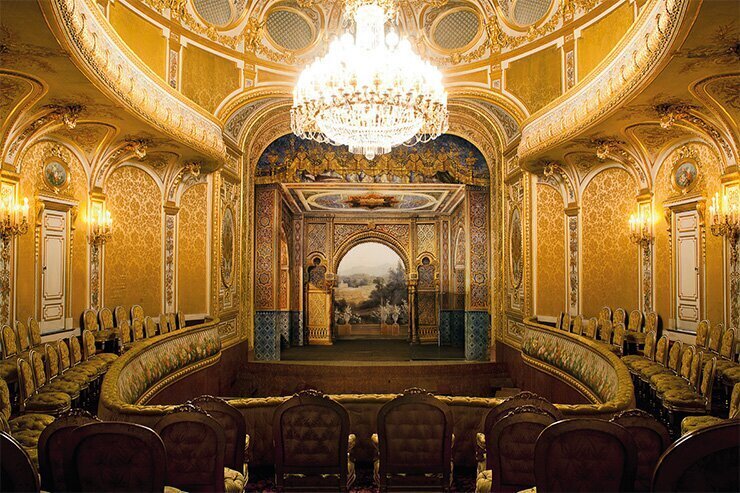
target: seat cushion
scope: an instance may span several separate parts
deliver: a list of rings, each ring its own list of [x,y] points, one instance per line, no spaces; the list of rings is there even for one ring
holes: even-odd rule
[[[118,331],[115,329],[101,329],[103,330],[94,331],[93,334],[96,342],[105,342],[119,338]]]
[[[109,365],[118,358],[118,355],[117,355],[113,353],[98,353],[91,358],[93,359],[99,359],[103,361],[108,365]]]
[[[719,359],[716,363],[716,371],[719,376],[729,369],[737,366],[737,363],[730,360],[723,359]]]
[[[38,391],[43,393],[50,392],[61,392],[65,393],[69,395],[73,398],[80,395],[81,389],[81,384],[68,380],[55,379],[54,381],[48,383]]]
[[[484,470],[477,475],[476,482],[476,486],[475,493],[490,493],[492,486],[492,470]]]
[[[10,420],[9,423],[12,436],[19,432],[28,431],[36,431],[39,433],[54,421],[55,417],[46,414],[31,413],[27,414],[24,414]]]
[[[241,493],[245,489],[247,481],[245,477],[239,472],[235,470],[225,467],[224,470],[224,488],[226,493]]]
[[[74,382],[78,384],[83,388],[88,386],[90,378],[82,372],[74,371],[76,370],[72,369],[67,371],[61,375],[56,378],[59,380]]]
[[[37,411],[55,414],[71,407],[71,399],[68,394],[61,392],[44,392],[33,395],[26,403],[26,410],[32,412]]]
[[[681,388],[689,385],[687,380],[678,375],[665,373],[660,373],[662,374],[653,375],[650,380],[650,384],[660,392],[662,392],[666,389],[671,388]]]
[[[689,416],[683,419],[681,423],[681,434],[684,435],[688,433],[724,422],[724,419],[713,416]]]
[[[99,373],[99,365],[90,364],[86,361],[80,363],[67,371],[71,371],[85,375],[89,380],[95,379]]]
[[[655,364],[640,370],[641,378],[649,380],[655,375],[663,373],[673,374],[672,370],[662,365],[655,363]]]
[[[31,430],[26,430],[11,434],[23,447],[28,448],[33,448],[37,447],[39,438],[41,434],[41,431]]]
[[[722,372],[722,379],[725,384],[733,385],[740,382],[740,365],[735,365],[735,366],[728,368]]]
[[[642,361],[647,362],[653,362],[641,355],[635,354],[631,354],[633,355],[628,355],[624,356],[621,358],[624,363],[629,366],[630,366],[637,363]]]
[[[704,408],[705,404],[704,399],[700,396],[691,388],[686,388],[684,389],[673,389],[666,391],[663,395],[663,402],[679,407]]]
[[[17,368],[16,357],[6,359],[0,361],[0,377],[7,382],[10,381],[17,381]]]

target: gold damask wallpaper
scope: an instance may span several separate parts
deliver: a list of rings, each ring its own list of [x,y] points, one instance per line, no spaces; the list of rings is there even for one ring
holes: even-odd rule
[[[241,72],[234,62],[206,51],[193,45],[189,45],[182,50],[182,93],[193,101],[209,111],[214,112],[220,103],[231,93],[240,87]]]
[[[632,2],[625,2],[600,20],[584,29],[576,42],[578,79],[583,80],[611,51],[632,25],[634,15]]]
[[[105,271],[103,305],[110,307],[121,305],[129,307],[133,304],[140,304],[146,314],[157,315],[161,312],[162,224],[161,193],[159,187],[147,173],[137,168],[126,166],[115,170],[108,180],[106,189],[107,197],[107,206],[113,220],[113,236],[105,245]]]
[[[506,89],[520,99],[532,114],[556,98],[561,95],[561,49],[556,46],[552,46],[513,62],[505,72],[505,85]]]
[[[191,187],[182,195],[179,212],[178,251],[179,299],[179,308],[186,313],[205,313],[207,309],[207,288],[208,284],[207,269],[207,220],[208,216],[207,199],[208,184],[203,183]]]
[[[543,184],[538,184],[536,188],[537,206],[536,225],[537,243],[536,247],[537,261],[537,314],[549,316],[556,316],[565,309],[565,220],[563,200],[559,192],[550,186]]]
[[[148,66],[163,79],[165,78],[166,68],[167,41],[161,29],[154,25],[132,11],[128,7],[117,2],[111,2],[109,18],[111,24],[131,50]]]
[[[675,162],[683,146],[677,148],[664,159],[655,179],[655,214],[657,218],[655,230],[655,253],[656,259],[655,284],[656,308],[666,326],[671,313],[671,291],[670,287],[671,265],[671,248],[668,231],[669,225],[664,218],[664,204],[677,198],[671,184],[671,173]],[[707,317],[713,324],[723,320],[723,305],[722,301],[724,294],[723,284],[722,239],[711,234],[707,226],[705,237],[706,241],[706,257],[705,270],[706,290],[705,294]],[[699,190],[708,201],[720,188],[720,167],[719,158],[709,146],[701,143],[691,143],[686,147],[694,152],[699,166]]]
[[[35,198],[41,193],[48,196],[77,202],[77,213],[76,222],[70,226],[76,228],[72,240],[73,253],[71,274],[72,278],[71,307],[71,314],[73,318],[86,308],[85,282],[87,274],[87,250],[86,229],[83,218],[86,213],[87,201],[87,179],[83,165],[75,155],[64,146],[50,141],[42,141],[30,147],[26,152],[22,160],[23,164],[20,180],[20,196],[29,198],[32,226],[35,226],[36,219],[34,211],[38,211],[39,205]],[[21,321],[32,315],[36,316],[35,286],[36,264],[35,247],[37,228],[33,230],[29,229],[29,233],[19,236],[17,247],[17,316]],[[52,157],[68,166],[70,174],[69,186],[57,194],[44,186],[41,173],[44,163]]]
[[[597,174],[587,186],[582,196],[582,242],[583,246],[582,261],[583,274],[582,281],[582,313],[586,316],[594,316],[602,306],[622,307],[629,311],[639,307],[638,260],[638,250],[636,245],[630,241],[628,224],[629,218],[636,208],[636,185],[631,176],[624,170],[611,168]]]

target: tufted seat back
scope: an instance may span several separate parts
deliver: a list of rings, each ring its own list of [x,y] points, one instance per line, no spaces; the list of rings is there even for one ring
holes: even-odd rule
[[[378,426],[380,473],[381,480],[388,474],[428,474],[432,473],[443,474],[445,479],[449,481],[453,424],[452,412],[447,405],[429,394],[418,392],[404,394],[386,403],[380,410],[378,416]]]
[[[225,436],[222,428],[217,421],[195,406],[185,405],[179,407],[158,421],[154,428],[164,443],[167,453],[167,484],[191,492],[200,491],[224,492],[224,468]]]
[[[122,492],[126,491],[151,492],[160,492],[164,490],[167,467],[167,457],[163,442],[152,429],[136,424],[119,422],[88,423],[76,429],[71,438],[69,445],[71,466],[67,470],[65,479],[71,491],[90,492]]]
[[[225,440],[225,466],[238,471],[242,471],[245,461],[246,424],[242,414],[235,408],[221,398],[205,395],[194,399],[188,402],[194,405],[205,411],[220,424],[224,432]]]
[[[559,421],[545,428],[538,438],[535,448],[535,473],[537,490],[541,492],[560,491],[594,491],[605,492],[632,491],[637,463],[637,451],[634,441],[627,429],[619,425],[601,420],[584,418]]]

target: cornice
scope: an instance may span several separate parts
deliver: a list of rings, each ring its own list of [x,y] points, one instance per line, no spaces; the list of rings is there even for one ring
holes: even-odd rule
[[[190,102],[162,81],[136,57],[115,32],[92,0],[51,0],[39,2],[49,24],[59,41],[69,53],[73,61],[95,86],[137,116],[166,134],[219,163],[226,159],[226,148],[223,141],[221,124],[211,115]]]
[[[628,37],[623,38],[618,47],[593,74],[585,79],[569,93],[559,98],[532,116],[522,130],[522,136],[518,151],[522,163],[536,159],[539,154],[557,145],[572,139],[613,112],[627,99],[636,93],[658,73],[670,56],[672,46],[677,38],[684,17],[692,0],[653,0],[653,5],[644,10]]]

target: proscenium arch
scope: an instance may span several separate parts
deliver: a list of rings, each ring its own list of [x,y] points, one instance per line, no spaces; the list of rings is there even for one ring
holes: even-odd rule
[[[375,230],[370,230],[355,235],[344,241],[341,245],[335,246],[336,248],[331,266],[333,274],[336,274],[339,266],[345,255],[356,246],[365,243],[380,243],[394,251],[401,259],[404,264],[404,268],[408,279],[411,273],[409,256],[406,247],[402,245],[389,234]]]

